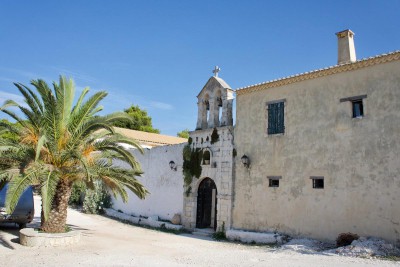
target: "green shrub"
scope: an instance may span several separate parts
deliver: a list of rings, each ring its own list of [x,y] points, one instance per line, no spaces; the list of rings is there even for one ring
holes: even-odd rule
[[[101,181],[97,181],[94,185],[94,189],[87,189],[85,197],[83,204],[83,211],[86,213],[96,214],[100,214],[104,212],[104,208],[109,208],[112,206],[111,197],[107,191],[104,185]]]
[[[225,232],[219,231],[214,233],[213,232],[213,236],[212,234],[213,239],[220,241],[224,240],[228,240],[227,239]]]
[[[227,240],[225,228],[225,222],[223,222],[221,227],[219,231],[215,232],[212,237],[214,238],[212,239],[219,240],[217,241]]]
[[[86,186],[84,183],[80,182],[77,182],[73,184],[71,195],[69,200],[69,204],[82,205],[86,190]]]
[[[219,136],[218,132],[216,128],[214,128],[212,133],[211,136],[211,142],[209,143],[213,144],[219,141]]]
[[[191,149],[190,145],[186,145],[183,149],[183,169],[184,183],[187,187],[191,184],[193,177],[199,178],[201,174],[202,170],[201,163],[203,157],[203,153],[201,149],[199,148],[195,148]]]

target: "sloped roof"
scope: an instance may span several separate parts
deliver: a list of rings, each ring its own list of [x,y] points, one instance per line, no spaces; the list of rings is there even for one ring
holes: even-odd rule
[[[232,88],[221,78],[217,77],[212,77],[214,78],[221,84],[223,88],[230,89]]]
[[[240,95],[257,91],[263,90],[269,88],[281,86],[297,82],[316,78],[338,73],[348,71],[355,70],[370,66],[384,63],[396,60],[400,60],[400,51],[398,50],[393,52],[385,54],[378,55],[373,57],[365,58],[354,62],[337,65],[311,71],[277,79],[243,87],[236,89],[236,94]]]
[[[229,85],[221,78],[213,76],[211,77],[210,77],[206,84],[205,84],[200,92],[197,97],[202,94],[202,93],[208,85],[214,81],[215,81],[220,84],[222,88],[231,90],[233,91]]]
[[[159,134],[145,132],[134,130],[124,128],[114,127],[114,128],[116,132],[125,136],[136,140],[141,144],[147,145],[152,147],[156,146],[171,145],[183,143],[188,142],[188,140],[184,138],[177,137]]]

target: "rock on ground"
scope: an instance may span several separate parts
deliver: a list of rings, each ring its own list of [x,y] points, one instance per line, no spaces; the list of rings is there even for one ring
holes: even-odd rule
[[[371,238],[361,237],[357,240],[354,240],[351,244],[347,246],[341,247],[327,251],[328,252],[335,253],[339,255],[345,256],[358,257],[363,257],[368,258],[378,256],[400,256],[400,249],[392,244],[385,241],[381,239],[370,237]]]

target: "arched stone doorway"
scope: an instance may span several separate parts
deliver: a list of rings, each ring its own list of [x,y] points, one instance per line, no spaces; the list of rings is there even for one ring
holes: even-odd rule
[[[198,186],[197,203],[196,228],[211,228],[216,229],[217,223],[217,190],[216,186],[213,180],[209,178],[204,178]]]

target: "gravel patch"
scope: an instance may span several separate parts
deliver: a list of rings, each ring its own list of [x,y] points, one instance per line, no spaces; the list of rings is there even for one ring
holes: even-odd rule
[[[293,239],[288,242],[280,247],[278,250],[285,251],[290,251],[305,254],[313,254],[326,251],[328,249],[334,248],[334,244],[326,243],[311,239],[303,238],[301,239]]]
[[[394,245],[378,238],[368,237],[361,237],[357,240],[354,240],[351,245],[335,248],[335,244],[322,242],[316,240],[304,238],[300,239],[293,239],[276,249],[277,252],[293,252],[303,254],[338,255],[348,257],[370,258],[383,257],[400,257],[400,249]]]
[[[68,223],[71,228],[82,231],[81,241],[77,244],[60,247],[32,248],[23,246],[19,244],[17,227],[0,226],[0,260],[1,266],[86,266],[136,266],[140,267],[153,266],[172,267],[191,266],[210,267],[214,266],[223,267],[233,267],[297,266],[302,267],[333,266],[337,267],[368,266],[400,266],[400,262],[376,259],[367,259],[356,257],[340,256],[336,253],[325,253],[322,244],[317,241],[304,239],[292,240],[281,247],[273,248],[263,245],[247,245],[229,242],[219,242],[189,234],[176,235],[125,224],[116,220],[96,215],[84,214],[75,210],[68,209]],[[40,219],[40,212],[37,210],[36,219]],[[34,206],[40,209],[40,202]]]

